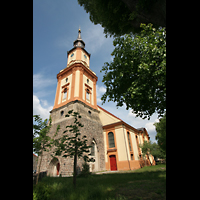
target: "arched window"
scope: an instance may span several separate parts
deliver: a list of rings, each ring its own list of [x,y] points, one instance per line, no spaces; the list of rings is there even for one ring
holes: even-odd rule
[[[92,146],[91,149],[91,156],[95,156],[95,143],[93,142],[91,146]]]
[[[67,88],[64,89],[63,100],[66,99],[67,95]]]
[[[132,151],[131,147],[130,134],[131,133],[127,132],[128,139],[130,151]]]
[[[109,132],[108,135],[109,144],[109,148],[115,147],[114,136],[113,132]]]
[[[90,100],[90,92],[88,88],[86,91],[86,99],[89,100]]]

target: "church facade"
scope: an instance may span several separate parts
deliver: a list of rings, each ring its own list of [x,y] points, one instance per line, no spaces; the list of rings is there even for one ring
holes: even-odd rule
[[[96,89],[96,85],[98,78],[95,73],[90,68],[90,54],[85,49],[85,44],[81,37],[81,31],[79,28],[78,37],[73,43],[74,47],[68,51],[68,56],[67,67],[60,71],[57,75],[57,88],[55,97],[54,106],[50,113],[52,120],[52,126],[48,136],[53,136],[59,123],[60,129],[58,135],[62,134],[66,126],[73,123],[73,119],[67,118],[65,116],[69,110],[78,111],[82,118],[79,121],[85,126],[80,128],[81,134],[87,136],[88,143],[91,147],[89,156],[95,161],[90,164],[90,171],[94,172],[96,171],[111,170],[131,170],[141,168],[144,164],[144,159],[142,158],[141,151],[139,144],[149,140],[149,136],[147,130],[144,128],[137,129],[129,125],[119,118],[97,105]],[[53,160],[49,152],[45,152],[42,158],[40,171],[47,171],[48,175],[55,176],[59,175],[66,176],[73,174],[73,158],[54,157]],[[154,165],[155,163],[153,156],[146,156],[147,165]],[[83,160],[78,158],[78,170],[81,170]]]

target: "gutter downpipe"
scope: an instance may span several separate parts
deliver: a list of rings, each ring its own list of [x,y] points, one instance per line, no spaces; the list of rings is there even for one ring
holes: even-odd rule
[[[129,165],[129,170],[131,170],[130,163],[128,156],[127,146],[126,142],[125,133],[125,127],[123,123],[124,136],[125,143],[126,147],[126,151],[128,163]]]

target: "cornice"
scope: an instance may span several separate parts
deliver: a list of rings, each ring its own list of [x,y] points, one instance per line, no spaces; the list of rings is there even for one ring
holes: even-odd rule
[[[81,61],[74,61],[69,63],[71,64],[68,64],[68,66],[62,70],[57,74],[57,79],[66,73],[71,70],[82,70],[84,73],[84,71],[91,75],[92,77],[96,79],[97,82],[98,78],[94,72],[89,68],[88,69],[87,64],[80,60]]]

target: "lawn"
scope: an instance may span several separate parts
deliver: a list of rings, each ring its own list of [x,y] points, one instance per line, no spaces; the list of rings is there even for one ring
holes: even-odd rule
[[[124,172],[108,174],[92,175],[86,178],[81,177],[77,178],[77,184],[76,189],[73,188],[72,181],[72,177],[45,177],[39,182],[37,186],[33,185],[33,200],[73,200],[127,200],[131,199],[136,200],[162,200],[166,199],[166,165],[162,165],[150,166],[142,168],[137,170],[131,171],[124,171]]]

